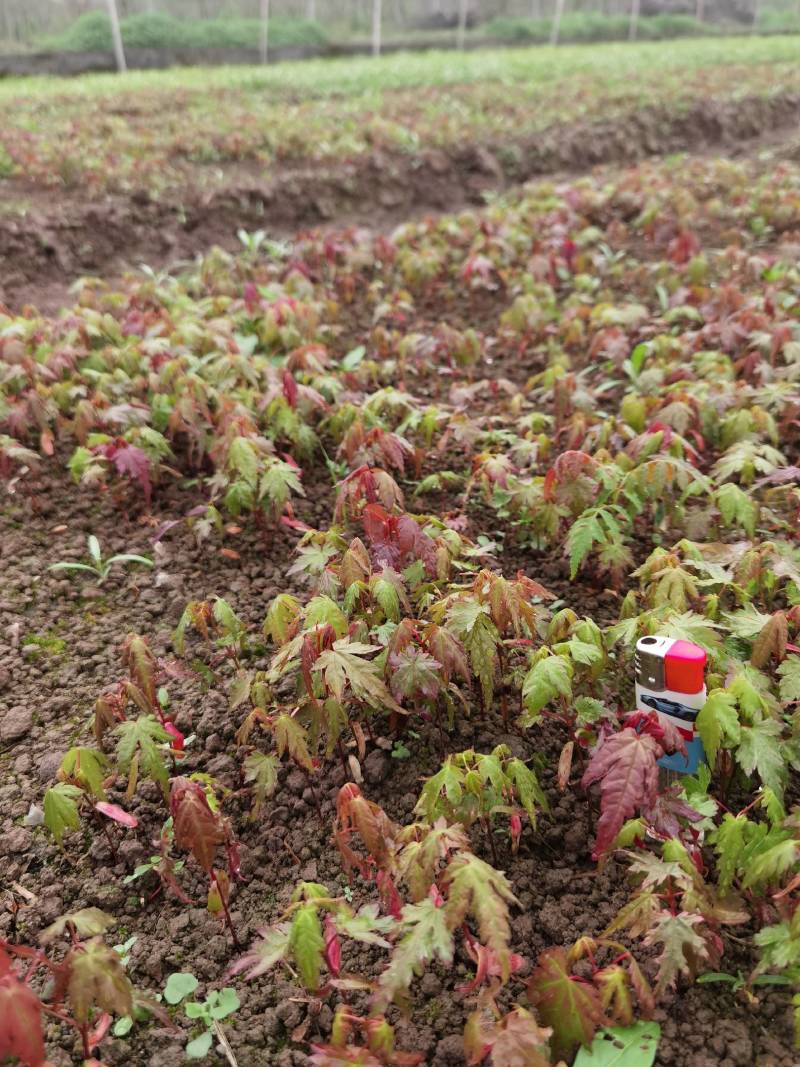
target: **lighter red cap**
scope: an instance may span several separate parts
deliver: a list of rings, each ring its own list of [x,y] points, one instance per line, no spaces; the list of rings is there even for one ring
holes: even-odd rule
[[[699,646],[686,640],[675,640],[665,656],[666,674],[665,680],[667,689],[688,694],[695,694],[702,690],[704,683],[704,672],[708,654]]]

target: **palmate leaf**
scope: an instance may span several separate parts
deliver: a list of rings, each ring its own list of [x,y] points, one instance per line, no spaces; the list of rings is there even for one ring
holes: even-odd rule
[[[455,601],[449,608],[447,613],[448,625],[461,641],[467,653],[472,671],[480,682],[484,705],[490,706],[493,694],[496,649],[501,638],[489,614],[489,607],[472,598],[463,598]]]
[[[780,701],[785,705],[796,702],[800,702],[800,655],[794,654],[778,667],[778,673],[781,677],[780,686]]]
[[[771,970],[782,970],[786,968],[800,966],[800,913],[796,910],[791,921],[786,921],[765,927],[755,934],[754,941],[762,950],[762,959],[757,967],[760,972]]]
[[[73,927],[77,936],[81,938],[97,936],[103,933],[115,924],[117,919],[97,908],[89,907],[61,916],[39,934],[39,942],[43,945],[47,945],[62,936],[69,926]]]
[[[599,781],[601,794],[601,815],[597,825],[597,835],[593,853],[596,859],[609,848],[626,820],[639,810],[654,806],[658,790],[658,774],[657,759],[664,755],[661,746],[647,733],[638,734],[633,728],[625,728],[607,739],[596,749],[582,779],[583,789]]]
[[[306,731],[299,722],[284,712],[274,718],[273,731],[277,753],[282,758],[286,753],[300,767],[308,771],[313,770],[314,766],[308,747]]]
[[[464,771],[455,764],[453,757],[449,755],[438,772],[425,781],[414,811],[430,824],[441,815],[452,815],[459,808],[464,790]]]
[[[288,949],[297,967],[304,986],[308,992],[313,993],[319,988],[321,968],[325,944],[317,907],[313,902],[308,902],[298,909],[294,914],[289,933]]]
[[[679,975],[694,977],[702,965],[709,957],[708,945],[696,928],[704,922],[703,915],[684,912],[675,915],[667,911],[662,911],[651,930],[647,934],[643,943],[647,946],[662,945],[662,951],[658,958],[658,977],[654,992],[657,999],[666,989],[674,987]]]
[[[800,861],[800,847],[793,838],[778,841],[770,847],[758,852],[748,863],[742,885],[745,890],[768,885],[779,885],[788,874],[794,873]]]
[[[224,827],[220,816],[210,808],[205,792],[200,784],[183,777],[176,777],[172,782],[170,797],[170,809],[173,820],[174,840],[177,848],[191,853],[205,872],[211,877],[217,848],[225,839]]]
[[[259,483],[259,498],[268,502],[275,513],[280,512],[289,500],[292,494],[305,496],[305,491],[300,481],[298,468],[289,463],[271,457]]]
[[[155,707],[157,702],[155,678],[158,666],[157,661],[145,639],[135,634],[129,634],[125,641],[123,648],[123,662],[128,668],[131,678],[139,689],[145,696],[150,708]]]
[[[480,1010],[471,1014],[464,1028],[464,1043],[470,1067],[474,1067],[484,1061],[487,1055],[491,1052],[493,1067],[550,1067],[551,1061],[548,1042],[551,1031],[540,1026],[534,1015],[518,1005],[498,1021]]]
[[[105,798],[103,783],[108,764],[108,760],[100,750],[82,747],[73,747],[65,754],[58,772],[58,779],[72,781],[95,798]]]
[[[408,887],[411,898],[415,903],[422,900],[428,893],[435,880],[438,867],[454,851],[469,851],[469,840],[463,827],[457,824],[450,825],[444,817],[434,820],[426,820],[427,826],[421,824],[408,828],[406,833],[413,833],[413,838],[403,842],[403,846],[398,858],[398,870],[401,878]]]
[[[566,950],[562,947],[555,947],[547,950],[541,954],[536,968],[527,986],[527,993],[540,1021],[554,1030],[551,1044],[554,1056],[568,1058],[580,1044],[590,1045],[598,1028],[608,1023],[603,1010],[599,991],[587,982],[573,979]]]
[[[263,632],[277,645],[283,645],[296,634],[300,617],[300,606],[298,600],[289,594],[283,593],[275,597],[271,602],[267,611],[263,625]]]
[[[421,649],[411,646],[389,656],[389,666],[391,671],[389,684],[393,695],[399,701],[405,698],[412,701],[434,700],[441,689],[441,664]]]
[[[52,833],[57,843],[61,843],[64,833],[68,830],[77,830],[80,826],[80,818],[78,810],[78,802],[82,796],[82,792],[78,787],[65,783],[60,783],[46,790],[43,803],[44,819],[46,828]]]
[[[393,917],[379,915],[379,904],[365,904],[355,914],[348,908],[343,906],[335,913],[333,921],[337,931],[347,937],[365,944],[370,944],[389,949],[391,945],[381,934],[394,932],[396,925],[396,921]]]
[[[709,694],[696,719],[696,729],[702,741],[710,767],[714,768],[718,750],[726,741],[733,745],[738,743],[741,734],[736,698],[724,689],[715,689]]]
[[[255,751],[246,757],[244,767],[245,781],[252,784],[254,802],[251,814],[252,818],[257,818],[265,800],[273,794],[277,786],[279,763],[275,756]]]
[[[252,979],[266,973],[277,963],[286,958],[289,954],[290,933],[291,925],[287,922],[281,922],[270,927],[259,931],[260,939],[253,944],[248,952],[234,963],[230,970],[231,974],[244,973],[246,979]]]
[[[743,853],[748,834],[748,829],[751,825],[745,815],[735,816],[727,812],[712,837],[717,858],[717,871],[719,888],[723,893],[730,889],[740,867]]]
[[[560,696],[568,700],[572,697],[572,684],[573,666],[567,657],[556,655],[548,655],[537,660],[526,674],[523,684],[522,697],[526,711],[520,719],[520,725],[524,728],[531,726],[538,720],[538,713],[548,704]]]
[[[115,731],[119,738],[117,746],[117,760],[120,770],[129,775],[128,796],[132,796],[139,776],[143,776],[157,782],[166,794],[168,779],[168,772],[161,752],[158,746],[171,741],[171,736],[154,715],[147,715],[121,723]]]
[[[17,1061],[30,1067],[45,1067],[45,1054],[40,1001],[31,987],[19,980],[13,970],[8,954],[0,947],[0,1063],[9,1059],[13,1062]]]
[[[445,872],[444,883],[448,888],[448,893],[445,911],[449,928],[454,931],[470,915],[475,919],[481,942],[493,952],[500,965],[503,978],[507,980],[510,969],[510,934],[509,907],[518,902],[505,875],[471,853],[463,852],[456,855],[450,862]]]
[[[782,732],[781,724],[772,719],[766,719],[749,726],[743,726],[738,747],[735,754],[737,762],[748,776],[757,771],[763,783],[771,789],[778,797],[782,797],[788,774],[781,747],[780,736]]]
[[[334,642],[333,647],[321,654],[314,664],[314,671],[322,671],[326,685],[339,702],[343,700],[345,688],[348,684],[355,697],[378,709],[391,709],[402,713],[402,709],[390,694],[381,676],[380,667],[362,657],[380,651],[380,647],[343,638]]]
[[[754,534],[759,512],[758,504],[743,490],[733,482],[729,481],[718,488],[715,493],[715,501],[725,526],[735,526],[743,528],[750,538]]]
[[[122,1016],[133,1014],[133,989],[124,969],[120,955],[98,937],[72,949],[66,961],[68,977],[68,995],[74,1018],[80,1023],[87,1022],[93,1007]]]
[[[522,760],[513,757],[506,765],[505,772],[508,778],[513,782],[518,802],[528,815],[532,825],[536,823],[537,808],[546,811],[550,810],[546,795],[543,790],[534,771],[529,768]]]
[[[380,976],[373,1004],[373,1011],[384,1012],[393,1001],[403,1001],[415,975],[421,975],[427,963],[435,959],[446,965],[452,964],[454,944],[450,926],[443,907],[438,906],[432,895],[417,904],[408,904],[403,907],[401,915],[402,937],[396,945],[389,963]]]

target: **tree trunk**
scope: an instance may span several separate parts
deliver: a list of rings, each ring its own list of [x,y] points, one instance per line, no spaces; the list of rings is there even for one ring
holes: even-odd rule
[[[559,42],[561,20],[564,12],[565,0],[556,0],[555,10],[551,29],[550,44],[553,46],[557,46]]]
[[[631,0],[629,31],[629,40],[634,41],[637,36],[639,15],[640,11],[640,0]]]
[[[260,61],[262,65],[267,65],[269,56],[269,26],[270,0],[260,0],[260,21],[259,44],[259,51]]]
[[[382,7],[382,0],[373,0],[372,7],[372,52],[373,56],[379,56],[381,52]]]
[[[696,4],[695,17],[698,22],[703,22],[705,14],[705,0],[696,0]]]
[[[316,21],[317,15],[316,4],[316,0],[307,0],[306,9],[306,18],[310,21]]]
[[[459,0],[458,11],[457,33],[456,42],[458,50],[463,50],[465,43],[465,35],[469,0]]]
[[[119,72],[125,72],[127,68],[118,15],[116,0],[106,0],[111,27],[112,41],[117,68]]]

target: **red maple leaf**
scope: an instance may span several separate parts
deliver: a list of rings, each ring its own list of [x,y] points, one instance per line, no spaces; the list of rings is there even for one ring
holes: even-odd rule
[[[10,958],[4,950],[0,947],[0,1062],[7,1059],[18,1060],[29,1067],[44,1067],[45,1054],[41,1020],[41,1007],[39,999],[31,988],[17,977],[12,968]]]
[[[631,725],[601,743],[595,751],[582,779],[582,787],[587,788],[595,782],[600,782],[601,809],[593,855],[595,860],[610,847],[626,819],[642,808],[652,808],[656,801],[658,790],[658,772],[657,761],[664,753],[663,747],[650,732],[639,732]]]

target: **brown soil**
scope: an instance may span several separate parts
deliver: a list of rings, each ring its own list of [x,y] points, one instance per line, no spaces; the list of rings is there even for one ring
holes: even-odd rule
[[[602,163],[623,162],[682,151],[752,148],[753,142],[794,128],[800,99],[794,92],[726,101],[702,100],[683,109],[650,107],[607,120],[602,119],[551,128],[526,141],[465,146],[447,151],[433,150],[418,154],[380,152],[337,164],[284,170],[268,178],[240,165],[227,171],[223,189],[203,194],[192,187],[192,172],[187,173],[187,186],[155,200],[145,191],[87,202],[79,193],[47,190],[11,179],[0,183],[4,203],[0,217],[0,302],[12,308],[34,303],[41,310],[54,310],[64,304],[69,284],[82,275],[114,276],[145,263],[155,269],[189,258],[215,244],[231,249],[237,246],[236,230],[264,229],[276,236],[335,221],[337,225],[362,224],[385,227],[425,212],[450,211],[483,201],[484,194],[542,175],[580,172]]]
[[[96,696],[119,676],[118,644],[129,630],[147,634],[157,655],[172,657],[171,634],[187,599],[223,594],[257,634],[269,598],[292,587],[285,577],[294,539],[284,532],[267,541],[253,529],[225,538],[224,547],[237,550],[238,560],[220,554],[220,545],[198,547],[186,529],[178,528],[166,535],[153,572],[120,572],[101,586],[48,573],[49,563],[83,555],[86,534],[96,532],[105,550],[154,554],[153,533],[161,521],[186,513],[198,499],[177,487],[161,488],[153,517],[137,516],[109,493],[77,492],[61,472],[64,457],[58,457],[31,497],[8,498],[0,519],[0,548],[4,579],[0,605],[0,718],[14,707],[34,712],[27,733],[0,752],[0,829],[4,846],[0,879],[22,908],[15,920],[10,910],[0,911],[0,934],[31,942],[39,930],[64,912],[95,905],[118,917],[113,939],[121,942],[135,932],[130,974],[138,986],[158,992],[171,971],[189,969],[202,981],[201,992],[225,984],[225,970],[237,955],[223,929],[205,910],[202,877],[188,865],[180,879],[198,906],[186,907],[170,896],[147,899],[152,886],[124,885],[121,879],[149,854],[164,812],[155,788],[140,786],[132,809],[141,823],[123,836],[116,857],[103,836],[71,837],[65,852],[21,823],[32,802],[38,804],[63,755],[85,722]],[[228,712],[225,695],[190,677],[168,683],[177,726],[196,737],[183,771],[206,770],[232,791],[225,808],[242,832],[244,884],[235,891],[234,920],[244,943],[280,914],[297,879],[321,881],[340,893],[346,884],[329,832],[334,800],[344,775],[332,764],[323,781],[321,826],[305,776],[286,767],[277,793],[257,823],[248,822],[233,738],[239,720]],[[476,715],[459,723],[448,743],[453,752],[471,746],[482,752],[503,741],[524,759],[539,754],[551,808],[535,832],[526,830],[514,861],[501,841],[501,856],[521,905],[514,919],[514,949],[533,962],[543,948],[600,932],[627,898],[623,869],[612,862],[599,873],[590,858],[593,812],[575,782],[563,796],[555,786],[555,765],[565,738],[555,724],[536,731],[506,733],[499,719]],[[657,1062],[662,1067],[785,1067],[793,1066],[791,1008],[784,992],[767,990],[757,1011],[726,991],[696,985],[667,1003],[659,1015],[664,1031]],[[327,1035],[332,1018],[329,1003],[310,1002],[276,972],[252,983],[236,982],[243,1006],[224,1027],[241,1067],[300,1067],[308,1062],[304,1044],[291,1037],[306,1022],[305,1041]],[[432,967],[421,980],[413,1018],[398,1025],[398,1046],[423,1052],[429,1067],[463,1067],[461,1033],[467,1009],[453,990],[469,973],[469,960],[459,956],[451,972]],[[417,723],[419,739],[408,741],[413,758],[400,762],[373,746],[364,762],[365,792],[398,821],[409,821],[422,778],[439,768],[438,740]],[[179,1067],[187,1033],[140,1025],[125,1040],[107,1040],[102,1047],[104,1064],[137,1067]],[[565,581],[563,560],[514,548],[502,562],[508,572],[520,567],[552,587],[576,610],[610,621],[608,594],[586,584]],[[298,511],[303,520],[325,526],[332,507],[326,481],[311,480],[309,499]],[[77,1053],[71,1033],[52,1024],[48,1034],[53,1067],[69,1067]],[[749,971],[755,960],[739,940],[726,943],[725,969]],[[367,950],[345,959],[346,969],[369,973],[377,962]],[[358,882],[353,887],[355,904],[368,901],[375,890]],[[36,636],[62,638],[63,651],[33,644]],[[473,833],[474,847],[492,861],[480,832]],[[472,522],[483,529],[484,517],[477,508]]]
[[[114,941],[136,934],[130,973],[137,986],[157,992],[171,971],[190,970],[203,982],[199,993],[221,986],[235,953],[222,927],[205,911],[203,882],[188,864],[181,881],[198,905],[190,908],[121,881],[149,854],[163,815],[157,794],[140,786],[134,809],[140,828],[125,835],[115,857],[103,836],[75,835],[64,852],[21,821],[52,781],[64,751],[77,739],[97,696],[120,676],[119,645],[127,632],[142,632],[160,657],[173,658],[171,634],[187,600],[224,595],[257,634],[269,599],[293,588],[286,576],[295,538],[283,531],[268,539],[251,528],[198,547],[185,527],[174,528],[155,549],[155,530],[198,504],[197,495],[176,485],[160,487],[152,517],[128,511],[126,497],[76,490],[63,472],[65,456],[56,456],[29,495],[4,496],[0,519],[0,717],[31,711],[29,727],[0,751],[0,885],[22,910],[0,907],[0,935],[32,943],[38,931],[65,911],[98,905],[118,918]],[[109,200],[93,206],[36,195],[34,213],[18,222],[0,219],[1,292],[8,303],[59,307],[68,283],[83,272],[110,275],[144,259],[154,267],[218,244],[234,245],[238,226],[285,232],[331,219],[379,224],[480,199],[484,191],[539,174],[687,148],[730,147],[790,127],[800,98],[782,96],[727,106],[699,104],[678,118],[647,110],[625,121],[552,132],[511,157],[498,146],[424,158],[373,156],[329,172],[283,174],[266,187],[232,174],[231,186],[204,204]],[[168,684],[178,727],[196,736],[185,769],[208,771],[232,791],[225,805],[242,832],[244,884],[234,894],[234,918],[244,943],[281,913],[298,878],[321,881],[337,892],[346,885],[328,829],[343,772],[332,765],[321,798],[325,825],[320,825],[306,777],[287,768],[259,823],[248,822],[233,738],[238,723],[221,690],[204,691],[198,679],[179,677]],[[501,856],[521,905],[514,918],[514,949],[533,962],[542,949],[600,931],[626,899],[622,868],[611,862],[599,873],[590,859],[593,812],[575,783],[561,796],[555,785],[555,766],[564,737],[553,727],[520,736],[477,714],[457,726],[448,746],[483,750],[503,741],[525,759],[540,753],[551,810],[534,833],[527,828],[514,861],[501,843]],[[785,991],[766,988],[756,1009],[721,986],[691,986],[662,1007],[658,1067],[794,1067],[791,1007]],[[298,1067],[307,1063],[306,1042],[330,1033],[331,1006],[308,1001],[276,972],[252,983],[236,982],[243,1008],[223,1026],[241,1067]],[[398,1047],[422,1051],[428,1067],[463,1067],[464,1004],[452,991],[467,975],[470,962],[460,956],[450,972],[433,967],[422,977],[413,1018],[398,1025]],[[407,762],[373,746],[364,762],[365,792],[397,820],[408,821],[422,779],[441,763],[436,739],[420,726]],[[510,538],[500,564],[508,575],[522,568],[582,614],[609,624],[625,591],[569,579],[565,559],[514,545]],[[187,1034],[140,1025],[126,1039],[103,1042],[103,1062],[135,1067],[179,1067]],[[58,560],[82,558],[88,533],[97,533],[106,554],[123,550],[157,557],[154,571],[118,571],[103,586],[50,574],[47,567]],[[333,510],[326,472],[309,470],[299,518],[325,528]],[[53,1067],[67,1067],[78,1059],[71,1032],[52,1024],[48,1039]],[[495,328],[502,300],[475,295],[464,308],[464,321]],[[722,969],[749,973],[755,960],[744,941],[727,939]],[[471,533],[511,533],[477,502],[470,509]],[[492,373],[521,379],[532,370],[517,359],[498,362]],[[345,959],[345,969],[369,972],[375,959],[367,951]],[[356,905],[374,897],[372,888],[355,884]],[[355,342],[364,328],[353,320],[347,334]],[[291,1038],[307,1020],[303,1043]],[[473,845],[483,854],[486,844],[476,832]]]

